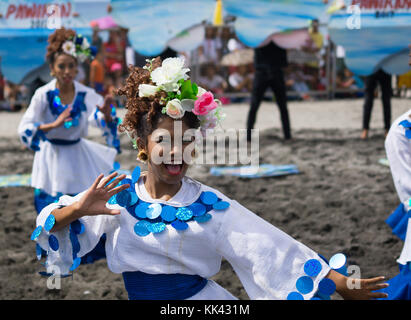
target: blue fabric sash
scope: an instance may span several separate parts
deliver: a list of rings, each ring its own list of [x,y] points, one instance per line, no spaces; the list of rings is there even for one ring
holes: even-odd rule
[[[181,300],[186,299],[194,295],[203,289],[207,283],[207,279],[197,275],[175,274],[148,274],[138,271],[133,272],[125,272],[122,274],[127,292],[130,300]]]
[[[392,233],[399,237],[402,241],[405,241],[405,239],[407,231],[408,221],[410,217],[406,210],[405,211],[405,207],[403,203],[401,203],[390,216],[386,219],[386,223],[392,228]]]
[[[55,145],[72,145],[77,143],[80,142],[81,138],[74,140],[55,139],[47,139],[49,142]]]

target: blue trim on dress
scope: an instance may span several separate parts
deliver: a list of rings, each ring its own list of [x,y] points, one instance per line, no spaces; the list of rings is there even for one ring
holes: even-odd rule
[[[107,145],[111,145],[116,149],[118,154],[122,153],[121,152],[120,143],[117,132],[118,125],[121,123],[121,119],[117,117],[116,113],[116,109],[112,104],[111,107],[111,111],[112,121],[107,123],[104,119],[101,119],[100,124],[99,122],[98,115],[99,109],[96,107],[94,114],[94,118],[97,124],[104,128],[107,126],[112,136],[112,143],[110,143],[109,138],[109,133],[104,131],[103,135],[106,139],[106,141]]]
[[[400,122],[399,125],[403,126],[405,129],[405,136],[409,139],[411,139],[411,122],[407,120],[404,120]]]
[[[411,210],[407,212],[403,203],[402,202],[386,220],[386,223],[391,227],[392,231],[392,233],[399,237],[402,241],[405,241],[405,239],[407,231],[408,221],[410,217],[410,212]]]
[[[177,274],[149,274],[138,271],[133,272],[122,272],[125,287],[128,293],[129,300],[183,300],[193,296],[202,290],[206,285],[208,281],[207,279],[197,275]]]
[[[68,129],[69,128],[78,126],[80,117],[81,117],[81,113],[87,110],[87,108],[84,101],[86,96],[87,92],[77,92],[70,114],[70,117],[73,119],[70,121],[66,121],[63,126]],[[59,95],[59,89],[58,88],[49,91],[48,90],[46,94],[49,105],[50,112],[57,117],[66,109],[68,105],[64,106],[62,104]]]
[[[89,252],[80,258],[80,264],[89,264],[101,259],[106,258],[105,245],[107,235],[103,234],[96,246]],[[34,204],[38,215],[42,209],[52,203],[57,203],[59,199],[63,194],[59,192],[56,196],[52,196],[40,189],[34,189]],[[73,250],[73,260],[77,259],[77,254],[80,250],[80,245],[78,241],[77,235],[84,232],[84,228],[80,222],[81,221],[76,220],[70,224],[69,230],[69,235]],[[46,257],[47,253],[45,250],[41,249],[41,256]],[[74,194],[69,196],[75,196]]]

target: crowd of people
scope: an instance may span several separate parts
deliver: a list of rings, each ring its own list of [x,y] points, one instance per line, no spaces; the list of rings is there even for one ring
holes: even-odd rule
[[[224,57],[237,51],[243,51],[249,49],[237,38],[232,25],[228,24],[221,27],[216,27],[212,25],[205,25],[205,36],[203,41],[197,49],[191,52],[176,52],[169,48],[159,55],[163,58],[174,56],[184,56],[188,67],[193,69],[197,67],[199,72],[191,75],[200,85],[210,91],[220,99],[223,104],[230,103],[249,101],[253,86],[253,81],[255,73],[255,63],[248,57],[232,62],[232,64],[222,63]],[[345,64],[341,47],[336,47],[336,76],[333,80],[326,70],[326,62],[330,53],[325,44],[323,36],[319,30],[318,20],[313,20],[308,30],[309,39],[300,50],[287,50],[287,62],[283,69],[288,100],[313,100],[320,96],[327,96],[326,92],[331,86],[335,90],[334,98],[352,98],[364,96],[366,79],[351,72]],[[144,63],[146,58],[133,50],[128,41],[127,30],[119,27],[108,30],[107,41],[103,41],[99,29],[95,26],[92,33],[91,42],[97,49],[96,59],[79,64],[76,80],[95,89],[97,93],[104,94],[111,93],[115,87],[119,87],[126,77],[129,64],[140,65]],[[30,98],[36,88],[32,89],[23,84],[17,84],[5,79],[0,70],[0,110],[13,111],[18,111],[27,107]],[[411,72],[395,77],[393,95],[400,97],[408,97],[411,91]],[[125,102],[123,98],[115,97],[118,108],[124,106]],[[36,83],[37,87],[45,83]],[[335,82],[333,87],[331,81]]]

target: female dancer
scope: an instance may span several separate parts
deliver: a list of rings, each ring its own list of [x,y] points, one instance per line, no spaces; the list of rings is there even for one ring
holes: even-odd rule
[[[51,73],[55,78],[50,82],[36,90],[31,102],[18,127],[18,133],[23,144],[35,151],[31,184],[35,189],[35,205],[37,214],[47,205],[58,200],[62,194],[68,194],[75,195],[89,186],[96,178],[102,172],[107,174],[112,171],[115,157],[120,150],[117,135],[117,127],[119,120],[115,115],[115,110],[111,106],[112,97],[108,96],[104,99],[92,89],[85,86],[74,80],[77,70],[78,62],[92,56],[92,47],[89,46],[86,38],[76,34],[73,30],[61,28],[49,36],[46,58],[50,65]],[[103,131],[109,145],[114,147],[107,147],[85,139],[89,124],[100,127]]]
[[[74,197],[62,196],[58,202],[43,209],[37,219],[37,226],[31,237],[45,249],[50,251],[47,264],[60,274],[66,274],[78,267],[79,259],[93,247],[103,233],[107,236],[106,244],[107,262],[111,271],[122,274],[130,299],[236,299],[233,295],[213,281],[208,279],[219,272],[222,256],[230,262],[251,299],[312,299],[327,298],[336,289],[345,299],[366,299],[382,297],[386,294],[371,292],[387,286],[379,283],[384,277],[360,280],[360,289],[348,289],[347,277],[333,270],[313,251],[259,217],[238,203],[216,190],[185,176],[194,151],[195,128],[213,128],[221,117],[221,110],[212,94],[190,82],[186,74],[189,70],[183,67],[184,61],[178,58],[168,58],[162,63],[158,57],[143,68],[132,68],[125,85],[118,93],[127,95],[127,112],[122,127],[134,138],[139,149],[138,158],[147,163],[148,171],[141,174],[138,166],[129,178],[115,173],[104,178],[101,174],[89,189]]]
[[[392,232],[405,242],[400,256],[398,260],[400,272],[397,276],[389,280],[390,287],[382,291],[389,293],[389,299],[407,300],[411,300],[411,237],[410,225],[409,220],[411,212],[411,109],[398,118],[394,122],[390,129],[385,142],[386,151],[395,187],[400,200],[400,204],[392,214],[386,219],[387,224],[392,228]]]

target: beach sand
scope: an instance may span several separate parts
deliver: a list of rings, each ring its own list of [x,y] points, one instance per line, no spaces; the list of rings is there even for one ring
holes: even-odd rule
[[[399,203],[389,168],[378,163],[379,158],[385,158],[381,101],[375,100],[370,136],[366,141],[360,141],[362,108],[363,99],[313,102],[289,102],[289,108],[294,140],[284,143],[277,106],[265,101],[259,111],[256,126],[260,131],[259,163],[284,164],[296,164],[302,173],[294,175],[256,179],[230,177],[216,177],[209,174],[210,165],[194,166],[189,169],[188,175],[226,194],[275,226],[327,258],[338,252],[344,252],[348,257],[350,265],[359,265],[362,278],[384,275],[389,278],[399,273],[396,261],[402,249],[402,243],[391,231],[384,221]],[[33,204],[33,189],[29,187],[5,187],[0,189],[0,299],[127,299],[121,275],[110,273],[104,260],[77,268],[72,277],[61,279],[61,290],[51,290],[47,288],[47,279],[37,274],[43,270],[35,255],[35,243],[28,238],[35,227],[35,212]],[[1,158],[0,175],[31,173],[34,152],[22,148],[16,133],[22,113],[0,113],[0,146]],[[223,260],[220,272],[212,278],[240,299],[249,298],[228,262]],[[248,108],[248,104],[225,105],[227,116],[224,128],[244,129]],[[122,153],[117,159],[122,169],[131,170],[137,165],[135,153],[127,136],[121,135]],[[410,108],[410,100],[393,98],[393,120]],[[91,129],[89,139],[105,143],[97,130]],[[340,299],[337,294],[332,299]]]

